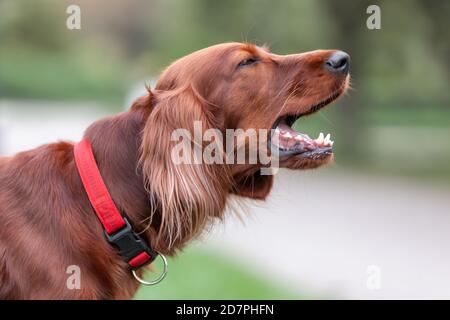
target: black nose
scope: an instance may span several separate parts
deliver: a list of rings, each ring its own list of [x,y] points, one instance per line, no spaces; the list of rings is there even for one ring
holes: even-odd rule
[[[346,53],[342,51],[336,51],[331,55],[325,63],[327,69],[331,71],[332,72],[343,74],[347,74],[349,70],[350,60],[350,56]]]

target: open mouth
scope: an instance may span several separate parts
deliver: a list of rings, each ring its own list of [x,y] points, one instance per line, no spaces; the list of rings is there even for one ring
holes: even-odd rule
[[[334,141],[331,140],[331,135],[329,134],[324,135],[322,131],[316,139],[311,138],[305,133],[299,132],[293,129],[292,126],[296,120],[303,116],[314,113],[332,102],[340,96],[341,92],[340,90],[333,95],[308,109],[307,112],[297,115],[283,115],[276,120],[272,128],[272,132],[269,141],[269,147],[272,151],[278,153],[279,157],[295,156],[299,156],[303,158],[316,159],[320,159],[330,155],[333,153],[332,149]]]

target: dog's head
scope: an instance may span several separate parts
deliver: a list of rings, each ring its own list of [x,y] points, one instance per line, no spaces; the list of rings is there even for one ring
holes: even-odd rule
[[[295,131],[291,126],[298,118],[315,112],[340,97],[347,90],[349,79],[349,56],[343,52],[335,50],[320,50],[300,54],[284,55],[272,54],[265,48],[239,43],[228,43],[214,46],[198,51],[182,58],[170,65],[159,78],[153,98],[153,108],[144,131],[142,162],[144,171],[152,193],[167,199],[158,205],[172,206],[171,210],[180,210],[190,215],[194,212],[208,212],[213,215],[222,210],[229,192],[252,198],[264,199],[272,187],[272,175],[261,175],[260,170],[267,163],[262,163],[261,154],[278,155],[279,166],[294,169],[314,168],[329,162],[333,159],[332,142],[328,137],[311,138],[306,134]],[[173,133],[182,128],[191,136],[186,145],[193,147],[193,151],[179,150]],[[182,156],[190,153],[191,163],[174,164],[173,155]],[[232,134],[233,144],[227,141],[229,129],[239,130]],[[252,162],[248,154],[257,150],[257,160]],[[214,152],[206,153],[204,149],[210,147],[213,140],[215,144]],[[246,161],[239,161],[238,153],[243,150]],[[196,129],[200,130],[201,140],[195,141]],[[214,195],[214,200],[204,201],[205,195]],[[204,156],[214,157],[215,162],[205,161]],[[200,153],[195,151],[196,146],[202,146]],[[211,133],[204,135],[210,129],[216,130]],[[256,136],[256,143],[249,142]],[[174,201],[179,204],[174,208]],[[173,191],[169,196],[167,190]]]

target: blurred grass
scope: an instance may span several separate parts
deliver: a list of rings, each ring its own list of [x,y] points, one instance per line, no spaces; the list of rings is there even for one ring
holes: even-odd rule
[[[73,52],[69,55],[56,52],[50,54],[33,49],[28,49],[23,46],[17,47],[10,46],[7,50],[0,50],[0,97],[21,97],[21,99],[74,101],[86,100],[116,105],[122,103],[126,90],[125,82],[121,72],[121,64],[116,62],[111,56],[103,57],[102,53],[93,51],[81,52]]]
[[[251,272],[247,266],[242,265],[237,261],[232,261],[226,256],[213,253],[198,249],[189,249],[175,258],[169,259],[169,272],[166,278],[163,282],[155,286],[149,287],[142,286],[136,294],[135,299],[301,299],[308,298],[308,296],[297,293],[292,289],[284,288],[268,281],[261,276]]]

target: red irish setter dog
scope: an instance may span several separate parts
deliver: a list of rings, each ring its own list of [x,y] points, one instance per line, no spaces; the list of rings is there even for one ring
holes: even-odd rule
[[[238,43],[227,43],[213,46],[188,55],[171,64],[161,75],[155,89],[137,100],[129,111],[94,122],[85,132],[85,138],[90,140],[98,167],[114,202],[120,211],[141,234],[155,251],[171,256],[202,231],[207,224],[216,219],[222,219],[229,195],[234,195],[256,199],[265,199],[271,190],[274,176],[261,174],[262,163],[216,164],[175,164],[171,158],[171,150],[175,142],[171,140],[172,131],[182,128],[192,131],[194,121],[201,121],[204,129],[215,128],[223,132],[227,129],[266,129],[273,133],[264,137],[268,149],[280,151],[279,166],[291,169],[305,169],[318,167],[331,161],[333,157],[332,142],[328,136],[314,139],[291,128],[296,118],[313,113],[341,96],[347,90],[349,79],[349,56],[342,51],[322,50],[290,55],[276,55],[261,47]],[[118,253],[106,240],[100,223],[91,206],[74,163],[74,144],[67,142],[59,142],[41,146],[35,149],[0,159],[0,299],[127,299],[133,297],[139,285]],[[81,288],[72,290],[67,287],[67,268],[71,265],[79,266],[81,273]]]

